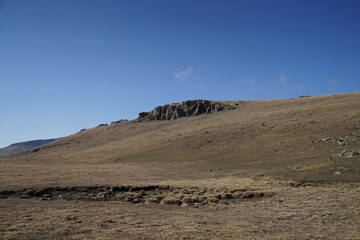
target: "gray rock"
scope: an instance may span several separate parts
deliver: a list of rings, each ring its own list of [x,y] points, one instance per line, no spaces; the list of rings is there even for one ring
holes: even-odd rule
[[[150,113],[146,112],[142,112],[140,113],[139,114],[139,118],[141,118],[145,117]]]
[[[128,121],[127,119],[122,119],[120,120],[111,122],[111,124],[115,124],[124,123]]]
[[[347,158],[352,158],[352,157],[360,155],[360,152],[355,150],[343,150],[339,155],[339,156]]]
[[[213,102],[206,100],[191,100],[178,103],[174,103],[169,105],[159,106],[155,108],[149,112],[143,112],[139,113],[138,120],[173,120],[178,119],[184,117],[201,115],[202,114],[209,114],[225,110],[235,109],[239,104],[225,104],[218,102]]]
[[[349,151],[348,154],[345,155],[345,158],[351,158],[355,156],[360,155],[360,152],[356,151]]]
[[[106,225],[101,224],[100,225],[96,225],[95,224],[94,229],[102,229],[106,228]]]
[[[344,150],[340,152],[339,156],[341,156],[341,157],[346,155],[349,151],[350,150]]]

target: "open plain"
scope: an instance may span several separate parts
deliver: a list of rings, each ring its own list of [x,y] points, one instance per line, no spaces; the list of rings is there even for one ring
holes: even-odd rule
[[[263,101],[222,101],[237,108],[212,113],[178,118],[174,120],[145,120],[119,121],[78,132],[35,149],[0,158],[0,239],[360,239],[360,93],[347,93],[332,95]]]

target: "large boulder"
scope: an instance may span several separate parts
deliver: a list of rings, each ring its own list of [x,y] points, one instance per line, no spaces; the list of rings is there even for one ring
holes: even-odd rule
[[[142,112],[140,113],[139,114],[139,118],[143,118],[145,117],[150,113],[146,112]]]
[[[205,100],[190,100],[179,103],[168,104],[163,106],[159,106],[155,108],[149,112],[143,112],[139,113],[138,120],[142,121],[143,120],[173,120],[184,117],[193,116],[204,114],[209,114],[225,110],[233,109],[237,107],[239,103],[231,104],[225,104],[220,102],[216,102]]]

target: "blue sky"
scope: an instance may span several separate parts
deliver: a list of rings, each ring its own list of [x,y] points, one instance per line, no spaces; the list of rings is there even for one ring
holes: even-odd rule
[[[360,0],[303,0],[299,1],[261,0],[49,0],[0,0],[0,147],[21,141],[66,136],[83,129],[121,119],[134,119],[140,111],[148,111],[158,105],[192,99],[231,100],[250,100],[288,98],[304,95],[318,95],[356,91],[360,91]]]

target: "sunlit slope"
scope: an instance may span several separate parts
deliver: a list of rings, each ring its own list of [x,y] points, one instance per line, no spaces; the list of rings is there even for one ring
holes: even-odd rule
[[[260,178],[265,177],[311,181],[345,181],[356,182],[360,181],[360,157],[355,153],[360,150],[360,92],[343,94],[279,100],[241,102],[237,109],[211,114],[183,118],[171,121],[123,122],[86,130],[54,142],[34,151],[16,155],[7,161],[21,161],[26,159],[41,164],[61,164],[79,166],[79,164],[90,164],[94,167],[113,166],[121,175],[121,165],[136,166],[140,170],[133,173],[141,174],[145,182],[147,178],[147,170],[152,169],[159,175],[162,171],[164,177],[159,179],[171,178],[212,177],[229,176]],[[341,151],[344,156],[340,156]]]

